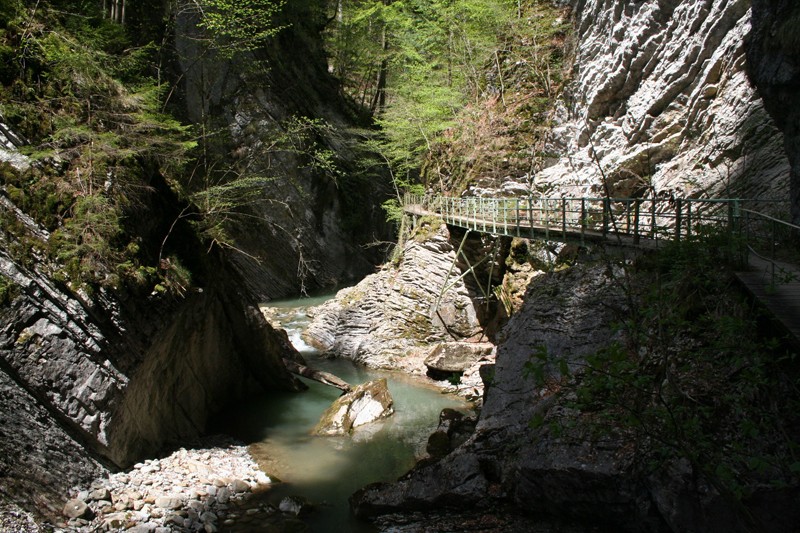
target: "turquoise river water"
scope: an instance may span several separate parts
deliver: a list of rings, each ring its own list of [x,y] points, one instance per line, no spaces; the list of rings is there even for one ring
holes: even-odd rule
[[[260,497],[277,506],[282,497],[290,495],[302,496],[314,504],[314,511],[304,519],[312,532],[347,532],[372,531],[369,526],[350,517],[348,498],[353,492],[372,482],[395,480],[413,466],[415,458],[423,455],[427,437],[437,427],[440,410],[447,407],[467,412],[470,406],[458,397],[444,394],[420,380],[402,374],[371,370],[355,365],[348,360],[322,358],[302,340],[302,333],[308,322],[305,309],[323,302],[327,297],[269,303],[295,346],[312,366],[332,373],[354,385],[386,376],[394,402],[395,415],[385,420],[357,430],[353,436],[339,437],[312,436],[311,431],[324,411],[341,393],[336,389],[303,378],[309,389],[301,393],[270,394],[237,408],[225,423],[229,433],[249,444],[251,453],[267,473],[281,481]]]

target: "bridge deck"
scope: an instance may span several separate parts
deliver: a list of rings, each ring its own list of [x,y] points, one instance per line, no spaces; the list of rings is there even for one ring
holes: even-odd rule
[[[757,241],[773,251],[768,258],[751,253],[749,257],[750,270],[735,273],[740,282],[782,325],[800,348],[800,267],[779,262],[774,250],[800,239],[800,227],[748,209],[741,208],[737,199],[707,201],[708,214],[702,214],[703,200],[676,200],[674,213],[665,216],[662,205],[657,212],[656,200],[650,201],[649,222],[639,223],[643,213],[637,199],[615,199],[613,205],[625,207],[623,213],[612,214],[612,201],[604,201],[602,211],[594,210],[594,218],[586,207],[598,199],[573,199],[537,200],[536,208],[527,201],[500,199],[441,199],[428,208],[417,198],[408,196],[403,209],[411,215],[440,217],[448,224],[480,232],[496,235],[568,242],[599,242],[655,250],[663,240],[680,240],[691,235],[694,223],[725,224],[746,241],[749,248]],[[580,211],[567,207],[570,202],[576,205],[580,202]]]
[[[751,255],[749,262],[751,269],[747,271],[737,272],[736,277],[754,298],[762,304],[791,335],[797,344],[800,344],[800,270],[790,264],[780,264],[779,268],[782,272],[777,276],[786,278],[783,282],[777,283],[773,282],[772,262]]]
[[[564,228],[533,224],[522,220],[518,222],[503,224],[467,216],[462,216],[449,214],[444,216],[440,213],[428,210],[418,204],[404,205],[405,213],[417,216],[433,216],[443,218],[446,223],[459,227],[492,234],[513,237],[530,238],[568,242],[605,242],[621,246],[633,247],[641,249],[657,249],[662,239],[654,239],[643,236],[637,236],[630,234],[609,232],[605,233],[601,231],[588,228],[577,229],[569,226]]]

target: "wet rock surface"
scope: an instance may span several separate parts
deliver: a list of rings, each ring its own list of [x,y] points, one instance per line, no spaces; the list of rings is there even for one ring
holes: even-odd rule
[[[313,429],[313,434],[325,436],[350,434],[359,427],[393,415],[393,400],[389,392],[386,377],[376,380],[361,384],[338,398],[323,414],[318,425]]]
[[[558,416],[560,409],[526,372],[525,367],[535,352],[543,347],[551,354],[567,357],[571,364],[580,364],[581,358],[594,352],[614,337],[612,307],[625,305],[617,281],[605,268],[574,267],[565,271],[537,278],[529,289],[522,309],[511,320],[502,335],[507,340],[500,345],[481,413],[474,432],[468,435],[461,434],[456,420],[443,419],[440,428],[429,443],[432,462],[425,461],[396,483],[372,485],[354,495],[350,502],[358,516],[372,517],[399,512],[435,512],[443,505],[491,516],[495,506],[510,506],[520,512],[537,516],[546,523],[562,511],[565,517],[584,517],[587,524],[615,523],[632,525],[638,520],[646,520],[651,508],[645,495],[626,475],[632,456],[620,453],[621,443],[611,440],[596,446],[580,438],[557,437],[549,434],[547,424],[533,429],[531,422],[535,415]],[[555,379],[559,369],[549,369]],[[656,520],[655,531],[663,525]]]
[[[429,371],[424,362],[434,344],[459,340],[462,345],[485,340],[475,305],[458,269],[453,267],[457,253],[442,222],[432,222],[424,239],[409,239],[397,265],[387,265],[381,271],[366,278],[356,286],[342,290],[331,300],[308,312],[312,319],[306,334],[308,342],[331,356],[344,357],[374,368],[401,370],[408,373],[423,376]],[[478,374],[478,366],[492,360],[493,352],[463,367],[460,384],[451,386],[445,381],[442,385],[465,395],[479,396],[483,386]],[[470,352],[484,354],[488,346],[483,343]]]
[[[424,361],[425,366],[430,370],[447,373],[462,373],[483,359],[488,358],[492,353],[494,349],[494,345],[490,343],[471,343],[460,342],[456,343],[441,343],[436,345],[431,351]]]

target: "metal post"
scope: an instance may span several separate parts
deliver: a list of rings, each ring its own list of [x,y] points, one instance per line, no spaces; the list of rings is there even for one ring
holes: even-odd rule
[[[520,203],[519,198],[516,198],[516,236],[519,237],[520,235]]]
[[[566,221],[566,198],[562,197],[562,210],[561,208],[562,214],[562,228],[563,238],[565,242],[567,238]]]
[[[530,236],[531,240],[534,236],[533,219],[533,205],[532,198],[530,195],[528,198],[528,220],[530,231]]]
[[[497,199],[490,199],[491,210],[492,214],[492,218],[493,234],[497,234],[498,210],[498,203]]]
[[[586,202],[586,198],[581,198],[581,215],[580,213],[581,221],[580,227],[581,231],[581,245],[585,244],[585,232],[587,224]]]
[[[675,200],[676,208],[676,214],[675,219],[676,221],[675,226],[675,230],[676,240],[679,241],[681,240],[681,235],[682,199],[678,198]]]
[[[626,199],[625,204],[626,202],[626,234],[630,234],[631,220],[631,201],[630,199]]]
[[[610,198],[603,198],[603,206],[602,221],[603,225],[602,232],[604,237],[608,233],[610,213],[611,208],[610,207]]]
[[[544,205],[544,220],[545,236],[545,240],[549,241],[549,231],[550,227],[549,220],[549,203],[547,198],[543,199]]]
[[[651,201],[651,229],[650,231],[652,239],[655,239],[656,233],[656,198],[654,194]]]
[[[508,200],[504,198],[503,203],[503,222],[504,230],[503,228],[504,235],[508,235]]]
[[[691,240],[692,224],[692,212],[691,208],[692,204],[690,199],[687,199],[687,227],[686,236],[687,240]]]
[[[634,244],[638,245],[640,240],[639,231],[640,208],[641,200],[637,198],[634,202]]]

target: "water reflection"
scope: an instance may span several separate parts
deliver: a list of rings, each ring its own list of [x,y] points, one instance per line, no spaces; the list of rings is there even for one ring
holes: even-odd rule
[[[395,413],[392,417],[358,429],[352,437],[312,437],[311,432],[322,414],[340,394],[339,390],[308,380],[303,380],[310,388],[304,393],[271,393],[225,414],[227,432],[251,445],[251,453],[266,472],[282,481],[262,496],[275,506],[286,495],[301,495],[316,505],[316,511],[306,519],[311,531],[371,531],[367,525],[354,521],[349,514],[348,497],[357,490],[374,481],[392,481],[404,473],[414,464],[415,458],[423,453],[427,437],[436,427],[440,411],[447,406],[465,411],[469,408],[461,399],[440,392],[402,374],[374,371],[359,367],[346,360],[332,360],[321,358],[303,343],[298,346],[311,366],[333,373],[352,384],[356,384],[386,376],[394,402]],[[292,339],[298,339],[307,321],[304,310],[287,304],[278,311],[278,317]]]

